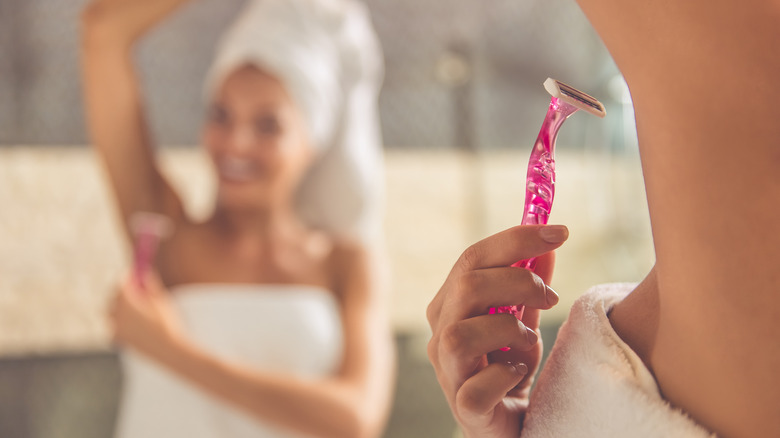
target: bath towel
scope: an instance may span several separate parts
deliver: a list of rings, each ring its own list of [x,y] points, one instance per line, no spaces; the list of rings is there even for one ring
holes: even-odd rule
[[[181,316],[185,333],[204,350],[216,356],[265,371],[285,373],[303,379],[320,379],[336,372],[342,361],[344,345],[339,305],[333,293],[315,286],[295,285],[224,284],[190,284],[175,287],[171,295],[175,308]],[[125,380],[116,438],[299,438],[303,436],[267,424],[207,393],[158,363],[132,350],[124,350],[120,356]]]
[[[560,330],[554,347],[532,394],[522,433],[523,438],[609,437],[622,438],[662,437],[667,438],[683,437],[694,438],[715,436],[696,423],[682,411],[673,407],[663,399],[653,376],[638,356],[614,331],[607,316],[611,307],[622,300],[636,286],[632,284],[609,284],[595,287],[579,299],[572,308],[569,317]]]

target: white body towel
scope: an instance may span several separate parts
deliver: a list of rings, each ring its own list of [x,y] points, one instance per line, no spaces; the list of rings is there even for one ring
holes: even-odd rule
[[[683,412],[673,407],[662,398],[654,378],[638,356],[614,331],[607,316],[610,309],[634,289],[634,284],[612,284],[594,287],[576,302],[567,320],[561,328],[554,347],[532,395],[522,434],[523,438],[609,437],[622,438],[661,437],[668,438],[681,437],[694,438],[715,436],[695,422]]]
[[[296,285],[257,285],[198,284],[178,287],[172,296],[188,336],[202,348],[216,356],[267,371],[279,372],[304,378],[316,379],[333,374],[339,367],[343,354],[342,324],[338,304],[332,293],[316,287]],[[266,424],[206,393],[167,369],[128,349],[121,354],[125,382],[121,404],[117,436],[123,438],[287,438],[300,436]]]

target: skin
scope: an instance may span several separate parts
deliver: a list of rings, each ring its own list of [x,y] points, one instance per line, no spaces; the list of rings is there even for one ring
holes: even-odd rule
[[[780,97],[780,54],[776,47],[780,37],[780,7],[776,1],[735,2],[579,0],[580,5],[620,67],[632,93],[656,255],[656,264],[638,288],[611,310],[610,320],[617,333],[636,351],[654,375],[665,398],[703,426],[724,437],[780,436],[780,389],[776,372],[780,367],[780,274],[776,264],[780,257],[780,125],[776,121],[776,107]],[[470,360],[441,346],[442,335],[463,319],[444,320],[435,316],[442,303],[434,308],[431,357],[446,393],[453,394],[467,386],[446,373]],[[458,399],[447,396],[467,436],[518,436],[520,429],[491,427],[498,423],[464,421]],[[482,378],[488,385],[476,402],[487,417],[503,416],[500,402],[505,394],[500,377]],[[528,243],[512,234],[500,234],[487,239],[496,250]],[[465,305],[446,281],[443,290],[449,306],[460,308]],[[461,342],[489,347],[476,329]]]
[[[635,347],[653,372],[665,398],[711,430],[724,437],[780,436],[780,387],[776,373],[780,363],[780,275],[776,265],[780,257],[780,126],[776,121],[776,104],[780,98],[780,54],[775,47],[780,39],[780,5],[774,1],[753,1],[748,5],[732,1],[702,2],[632,2],[581,0],[580,5],[601,36],[627,80],[633,98],[657,263],[639,291],[614,309],[610,318],[618,334]],[[646,325],[635,324],[636,319],[649,321]]]
[[[426,311],[433,334],[428,346],[428,354],[450,407],[466,436],[516,437],[527,407],[530,388],[541,359],[542,343],[539,337],[540,311],[558,304],[558,295],[546,284],[550,282],[554,261],[554,251],[568,238],[568,229],[562,226],[518,226],[473,244],[462,254]],[[518,304],[526,306],[521,322],[509,314],[486,315],[490,307]],[[526,269],[510,267],[514,262],[538,256],[536,274]],[[510,351],[499,351],[509,345]]]
[[[127,220],[134,211],[151,211],[164,214],[173,220],[175,233],[161,245],[154,271],[144,282],[144,292],[129,278],[120,285],[110,313],[116,339],[163,365],[218,398],[278,427],[321,437],[372,437],[380,434],[389,410],[394,375],[392,341],[373,249],[307,228],[298,218],[292,205],[296,188],[314,158],[303,116],[278,79],[250,65],[233,71],[223,82],[211,102],[203,129],[203,142],[214,166],[218,187],[214,214],[204,222],[193,222],[185,213],[178,195],[160,172],[144,116],[141,94],[132,59],[132,48],[147,31],[175,10],[183,1],[102,0],[88,5],[82,17],[82,65],[87,114],[91,137],[107,172],[128,237],[132,236]],[[302,381],[293,375],[267,372],[207,354],[186,336],[171,305],[169,287],[189,283],[247,283],[302,284],[319,286],[335,294],[340,306],[345,336],[345,353],[338,372],[315,381]]]

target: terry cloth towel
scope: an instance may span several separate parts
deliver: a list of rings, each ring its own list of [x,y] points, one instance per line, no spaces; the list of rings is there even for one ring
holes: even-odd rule
[[[561,328],[554,347],[532,394],[522,433],[523,438],[607,437],[624,438],[658,437],[671,438],[679,437],[694,438],[715,436],[696,423],[682,411],[673,407],[663,399],[653,376],[638,356],[614,331],[607,316],[610,309],[634,289],[635,284],[608,284],[594,287],[574,304],[567,320]]]

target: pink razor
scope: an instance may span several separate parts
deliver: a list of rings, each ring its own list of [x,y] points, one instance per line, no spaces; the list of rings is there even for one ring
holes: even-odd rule
[[[555,170],[554,150],[558,132],[564,121],[578,110],[582,110],[603,118],[606,114],[603,104],[596,99],[572,87],[549,77],[544,83],[544,87],[552,96],[547,113],[533,148],[529,161],[526,182],[526,192],[524,212],[521,224],[526,225],[547,224],[554,198]],[[510,313],[521,319],[523,312],[523,306],[503,306],[496,308],[491,308],[489,313]],[[534,270],[536,258],[516,262],[512,266]]]
[[[130,220],[130,226],[134,236],[134,255],[133,276],[136,284],[143,288],[143,279],[151,267],[155,258],[159,245],[160,241],[171,233],[173,227],[170,219],[163,215],[149,212],[139,212],[133,214]]]

